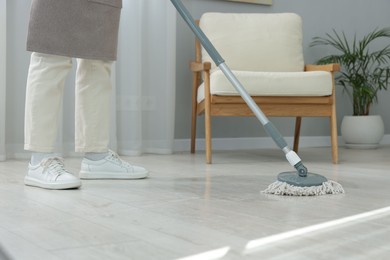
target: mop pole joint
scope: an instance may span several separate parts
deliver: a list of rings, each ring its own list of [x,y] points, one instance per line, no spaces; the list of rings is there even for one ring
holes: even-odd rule
[[[306,167],[303,164],[300,158],[295,152],[291,150],[290,150],[287,146],[282,149],[285,153],[286,154],[286,158],[289,162],[297,171],[299,176],[302,177],[306,177],[308,172]]]
[[[307,175],[308,170],[307,169],[303,164],[304,163],[300,162],[295,165],[294,166],[297,171],[299,176],[302,177],[306,177]]]

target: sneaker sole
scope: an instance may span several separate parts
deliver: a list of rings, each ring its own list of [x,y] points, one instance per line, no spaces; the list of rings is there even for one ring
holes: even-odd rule
[[[79,178],[82,179],[90,179],[88,180],[95,179],[106,179],[110,180],[115,179],[128,179],[126,180],[133,179],[143,179],[148,177],[148,171],[137,173],[125,173],[105,172],[94,172],[80,171],[79,174]]]
[[[25,185],[30,186],[32,186],[47,189],[57,190],[70,189],[74,189],[78,188],[82,185],[81,181],[77,182],[61,183],[50,183],[42,182],[32,178],[26,177],[25,177],[24,181]]]

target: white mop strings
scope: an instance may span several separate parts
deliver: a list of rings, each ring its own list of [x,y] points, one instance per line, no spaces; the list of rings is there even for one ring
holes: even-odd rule
[[[263,193],[276,195],[295,196],[313,196],[331,194],[341,194],[346,193],[340,183],[330,180],[329,180],[318,186],[301,187],[299,186],[294,186],[289,184],[285,182],[277,181],[269,185],[267,189],[261,192]]]

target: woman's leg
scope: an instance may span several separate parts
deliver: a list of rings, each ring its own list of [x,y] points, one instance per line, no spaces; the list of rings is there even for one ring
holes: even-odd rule
[[[27,174],[23,180],[26,185],[49,189],[69,189],[81,187],[81,180],[65,169],[62,158],[56,157],[53,152],[57,136],[58,128],[60,106],[62,102],[64,83],[67,75],[72,66],[72,59],[67,57],[49,55],[37,53],[32,53],[27,82],[25,113],[25,149],[33,151]]]
[[[77,59],[76,85],[75,110],[75,150],[78,152],[108,152],[110,121],[111,99],[112,88],[111,81],[111,70],[112,62],[108,62],[97,60]]]
[[[38,53],[32,53],[27,82],[25,109],[25,141],[24,148],[31,151],[47,153],[48,152],[53,152],[58,130],[59,116],[60,106],[62,103],[64,84],[66,78],[72,66],[72,59],[67,57],[57,56]]]
[[[108,150],[109,141],[111,98],[112,89],[111,82],[111,62],[107,62],[94,60],[77,59],[78,65],[76,77],[76,129],[75,133],[76,139],[76,151],[87,153],[82,162],[81,169],[79,176],[83,179],[137,179],[148,177],[148,172],[145,168],[132,165],[122,160],[115,152]]]

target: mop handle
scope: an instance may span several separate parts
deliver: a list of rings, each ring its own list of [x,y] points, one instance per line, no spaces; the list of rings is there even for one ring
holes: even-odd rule
[[[268,119],[256,103],[229,68],[226,64],[224,60],[201,29],[195,22],[189,11],[185,7],[180,0],[171,0],[172,3],[187,24],[199,40],[217,66],[218,66],[232,84],[235,89],[239,92],[241,96],[255,115],[263,125],[266,131],[272,138],[279,148],[284,152],[289,163],[297,169],[300,176],[305,177],[307,174],[307,170],[302,163],[301,160],[297,154],[289,148],[287,143],[276,127]]]
[[[172,3],[187,24],[199,40],[201,44],[206,50],[217,66],[218,66],[222,63],[224,63],[224,59],[221,56],[204,33],[195,22],[193,18],[189,12],[185,7],[180,0],[171,0]]]

